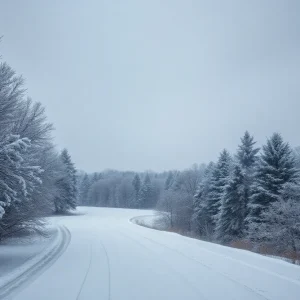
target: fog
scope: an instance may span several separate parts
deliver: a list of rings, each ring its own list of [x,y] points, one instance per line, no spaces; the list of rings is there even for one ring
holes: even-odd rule
[[[25,76],[28,95],[46,106],[48,118],[56,127],[55,142],[60,148],[67,147],[78,169],[90,172],[110,168],[139,171],[149,169],[157,171],[188,167],[192,164],[215,160],[223,147],[233,152],[245,130],[249,130],[260,146],[274,131],[280,132],[285,140],[295,146],[299,146],[300,72],[300,23],[299,19],[300,5],[297,0],[273,1],[202,1],[198,0],[104,1],[6,1],[0,0],[0,33],[3,37],[0,46],[0,54],[17,72]]]

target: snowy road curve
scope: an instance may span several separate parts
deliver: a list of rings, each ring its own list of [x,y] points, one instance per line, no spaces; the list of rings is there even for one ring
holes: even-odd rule
[[[235,299],[240,300],[300,300],[300,267],[295,266],[276,259],[268,258],[248,252],[224,247],[191,239],[172,233],[156,231],[133,224],[128,220],[135,216],[149,214],[149,212],[134,210],[99,208],[79,208],[84,215],[54,218],[54,222],[67,227],[71,234],[71,240],[67,249],[57,260],[54,264],[16,295],[12,298],[19,300],[73,300],[77,299],[84,300],[151,300],[164,300],[168,299],[177,300]]]

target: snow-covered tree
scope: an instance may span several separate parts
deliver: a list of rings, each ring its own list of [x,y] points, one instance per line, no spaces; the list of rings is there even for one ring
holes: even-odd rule
[[[61,153],[60,157],[63,167],[64,167],[62,176],[57,181],[57,186],[59,190],[59,194],[55,197],[55,211],[58,213],[64,213],[68,211],[76,208],[77,200],[77,193],[76,174],[76,170],[72,161],[71,157],[65,148]]]
[[[169,190],[172,186],[174,182],[174,174],[171,170],[168,174],[168,176],[165,182],[165,190]]]
[[[219,217],[220,213],[221,206],[224,194],[225,188],[228,182],[232,166],[232,159],[228,151],[225,148],[221,153],[217,163],[213,171],[212,177],[211,188],[207,202],[207,212],[210,219],[214,228]]]
[[[132,199],[135,192],[134,188],[132,184],[132,177],[131,175],[129,176],[124,176],[121,181],[117,186],[116,191],[117,189],[117,195],[118,200],[117,202],[120,208],[121,207],[128,208],[133,206]]]
[[[142,185],[140,190],[138,202],[138,207],[141,208],[148,208],[152,206],[153,198],[153,187],[149,174],[147,173],[145,177]]]
[[[203,166],[199,167],[196,163],[192,167],[185,170],[181,172],[176,176],[175,181],[173,188],[175,190],[180,190],[193,197],[196,193],[205,171],[205,167]]]
[[[0,164],[1,168],[0,175],[0,220],[5,212],[5,208],[17,202],[24,201],[38,184],[42,183],[39,176],[42,171],[39,166],[30,165],[28,161],[24,160],[24,157],[31,145],[29,139],[20,137],[16,135],[7,135],[0,143]]]
[[[272,202],[266,210],[262,211],[261,216],[262,221],[259,227],[256,231],[256,240],[265,244],[270,244],[277,254],[288,254],[296,260],[296,258],[300,259],[300,192],[300,184],[288,183],[283,188],[281,192],[280,199],[274,202]]]
[[[284,142],[280,134],[274,133],[271,138],[268,139],[267,144],[263,146],[261,155],[259,159],[255,176],[255,180],[252,187],[252,193],[249,205],[249,215],[247,218],[247,222],[249,223],[249,227],[254,235],[256,231],[255,227],[260,225],[262,220],[261,213],[265,210],[269,208],[270,204],[279,200],[280,192],[281,193],[285,184],[296,182],[298,177],[297,170],[295,167],[295,159],[289,144]]]
[[[25,91],[22,77],[16,76],[14,71],[5,63],[0,63],[0,239],[7,237],[21,230],[39,230],[43,224],[41,217],[53,211],[54,203],[54,199],[61,195],[61,186],[57,185],[58,180],[63,177],[63,173],[66,171],[55,150],[51,138],[51,133],[54,127],[47,120],[44,107],[39,103],[25,98]]]
[[[139,175],[137,174],[136,173],[133,179],[132,183],[134,190],[134,196],[133,205],[131,206],[135,207],[138,207],[139,203],[140,192],[141,188],[141,180]]]
[[[7,63],[0,63],[0,139],[12,134],[12,128],[18,116],[17,116],[16,112],[21,105],[23,100],[24,94],[23,80],[21,76],[19,77],[15,75],[15,73]]]
[[[170,189],[168,190],[164,190],[157,204],[156,208],[160,213],[163,218],[164,221],[169,228],[174,228],[177,224],[176,225],[176,220],[177,214],[181,214],[181,211],[177,208],[179,207],[179,203],[181,200],[181,194],[176,191]]]
[[[259,151],[259,148],[254,147],[256,143],[254,140],[253,136],[250,135],[248,131],[246,131],[244,135],[241,139],[241,143],[238,147],[237,155],[237,159],[242,169],[250,169],[253,167],[257,160],[257,155]]]
[[[212,235],[213,228],[212,223],[212,219],[208,212],[208,204],[210,200],[211,193],[213,185],[213,182],[212,182],[215,165],[213,162],[210,162],[206,168],[204,174],[203,179],[199,185],[196,194],[194,195],[193,212],[192,221],[193,219],[194,230],[198,235],[203,237],[208,238]]]
[[[257,162],[257,155],[260,149],[254,147],[256,143],[247,130],[241,139],[241,143],[238,148],[233,172],[229,182],[225,189],[221,208],[221,212],[217,226],[217,236],[218,240],[225,242],[239,238],[242,238],[244,234],[245,224],[245,219],[247,215],[247,208],[251,194],[251,186],[253,182],[253,176],[255,163]]]
[[[245,194],[244,181],[245,178],[244,173],[240,166],[237,163],[234,167],[233,173],[225,190],[222,202],[220,217],[219,217],[216,230],[217,240],[224,242],[228,242],[232,240],[240,238],[243,236],[244,228],[244,223],[246,211],[246,199],[247,195]]]
[[[51,143],[47,143],[41,147],[37,153],[35,152],[35,161],[36,165],[40,166],[43,171],[39,176],[42,182],[42,184],[36,186],[31,194],[32,204],[32,210],[35,211],[37,216],[41,216],[47,215],[53,213],[54,209],[54,200],[58,192],[56,184],[57,179],[60,178],[63,171],[63,167],[60,160],[59,155]]]
[[[96,172],[94,173],[93,174],[91,180],[91,184],[95,183],[96,182],[102,178],[102,174],[97,172]]]
[[[51,133],[53,129],[53,125],[51,123],[47,122],[47,118],[45,113],[45,109],[40,102],[36,102],[34,103],[31,99],[27,99],[22,102],[17,111],[18,116],[14,122],[11,130],[13,134],[18,134],[21,138],[25,137],[30,140],[32,145],[42,147],[46,144],[51,140]]]
[[[295,162],[296,167],[299,171],[300,169],[300,147],[296,147],[294,150]]]
[[[88,194],[90,187],[91,184],[90,179],[87,173],[86,172],[82,179],[79,190],[79,198],[80,204],[84,204],[87,203]]]

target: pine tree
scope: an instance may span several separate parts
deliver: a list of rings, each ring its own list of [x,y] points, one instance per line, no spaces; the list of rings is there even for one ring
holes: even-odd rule
[[[226,186],[221,208],[220,218],[218,220],[216,232],[217,234],[217,239],[223,242],[228,242],[237,238],[241,238],[243,234],[245,214],[246,210],[246,204],[244,184],[244,173],[241,168],[237,163],[234,167],[232,176],[229,181],[228,185]]]
[[[239,188],[243,189],[244,199],[246,207],[247,208],[250,200],[251,194],[251,187],[253,183],[255,166],[257,162],[258,158],[258,153],[260,149],[253,146],[257,143],[254,140],[253,136],[250,135],[248,131],[246,131],[243,138],[241,140],[241,144],[239,147],[237,154],[237,160],[240,166],[243,173],[243,185]],[[244,219],[247,217],[248,213],[247,209],[243,210],[244,216],[241,217]],[[241,224],[242,225],[241,230],[245,226]]]
[[[239,148],[237,152],[237,159],[240,165],[243,169],[249,169],[253,167],[257,160],[257,155],[259,151],[259,148],[253,148],[256,143],[254,140],[253,136],[250,135],[248,131],[246,131],[244,135],[241,139],[241,145],[239,145]]]
[[[293,152],[294,152],[295,160],[295,165],[298,170],[300,170],[300,148],[299,146],[295,148]]]
[[[207,209],[208,215],[214,228],[219,217],[222,201],[226,185],[227,185],[231,169],[231,164],[232,160],[230,154],[225,148],[221,153],[218,161],[212,175],[212,185],[210,193],[210,197],[208,198]]]
[[[80,193],[79,191],[80,199],[80,204],[87,204],[88,200],[87,201],[88,196],[88,192],[90,187],[90,180],[88,174],[85,174],[82,180],[80,187]]]
[[[227,242],[233,239],[241,238],[243,236],[245,227],[245,220],[247,213],[247,206],[251,195],[250,188],[253,181],[253,174],[254,166],[257,160],[257,154],[260,148],[254,148],[255,143],[253,138],[247,130],[241,140],[241,144],[239,145],[236,157],[236,162],[233,173],[228,185],[225,189],[224,197],[222,202],[220,218],[219,217],[217,228],[217,238],[223,242]]]
[[[149,174],[147,173],[145,177],[144,181],[141,187],[138,204],[139,209],[140,208],[148,208],[152,206],[153,194],[153,188]]]
[[[168,174],[168,176],[165,182],[165,186],[164,188],[165,190],[169,190],[172,186],[174,182],[174,175],[172,171],[171,170]]]
[[[139,203],[139,198],[141,187],[141,180],[138,174],[136,174],[133,179],[132,183],[134,190],[134,198],[133,203],[134,201],[133,205],[134,207],[138,207]]]
[[[101,179],[102,176],[101,173],[99,173],[95,172],[93,175],[92,179],[91,180],[91,184],[95,183],[96,182]]]
[[[249,214],[247,221],[250,227],[248,231],[256,233],[257,227],[262,222],[261,213],[267,209],[273,203],[279,200],[281,191],[287,183],[295,182],[297,179],[297,170],[295,167],[295,160],[290,147],[288,143],[284,143],[280,134],[274,133],[265,146],[263,146],[263,151],[260,157],[255,175],[255,180],[252,187],[252,194],[249,205]]]
[[[193,210],[193,215],[192,217],[194,230],[196,231],[199,236],[206,237],[210,237],[212,234],[212,221],[209,215],[208,210],[208,205],[211,194],[212,188],[212,177],[214,170],[215,166],[213,162],[210,162],[206,169],[205,168],[204,176],[203,180],[202,180],[194,197]]]
[[[63,213],[76,208],[77,197],[76,178],[76,170],[69,154],[65,148],[61,153],[60,157],[63,167],[63,173],[60,179],[57,180],[57,185],[59,190],[59,194],[55,198],[55,211],[58,213]]]

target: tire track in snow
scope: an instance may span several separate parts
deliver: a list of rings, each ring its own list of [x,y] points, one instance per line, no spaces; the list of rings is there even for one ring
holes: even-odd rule
[[[265,300],[271,300],[265,296],[257,291],[248,286],[243,284],[227,275],[209,266],[192,257],[188,256],[182,252],[176,249],[170,247],[159,242],[155,241],[136,232],[135,232],[137,235],[153,243],[161,246],[178,254],[184,257],[189,260],[193,261],[199,264],[213,272],[214,272],[220,275],[230,281],[244,288],[250,292],[261,298]],[[133,241],[134,239],[130,237]]]
[[[23,266],[24,271],[22,272],[7,283],[1,286],[0,299],[12,299],[13,295],[19,292],[37,278],[41,274],[53,264],[64,252],[67,248],[69,244],[71,239],[71,235],[67,227],[63,226],[59,226],[58,229],[59,233],[57,235],[62,237],[54,242],[50,249],[45,253],[41,253],[34,257]]]
[[[103,242],[100,239],[100,242],[102,246],[105,253],[106,258],[107,262],[108,272],[108,300],[111,300],[111,273],[110,262],[107,250]]]
[[[168,263],[164,260],[159,257],[158,260],[164,263],[167,267],[169,269],[174,273],[176,274],[191,287],[197,292],[196,296],[200,296],[198,295],[200,294],[203,300],[208,300],[208,298],[202,293],[200,289],[196,286],[188,279],[182,274],[179,272]],[[118,232],[119,234],[128,238],[140,246],[145,249],[149,252],[157,254],[155,252],[146,246],[138,240],[137,240],[126,234],[125,233],[118,230]]]
[[[77,295],[76,300],[79,300],[80,298],[81,293],[83,289],[83,287],[85,283],[89,273],[92,261],[92,249],[93,247],[91,242],[90,245],[90,249],[89,254],[90,252],[89,258],[89,262],[87,270],[85,274],[85,276],[82,283],[80,287],[80,289]]]
[[[87,269],[83,280],[80,287],[79,291],[77,295],[76,300],[79,300],[85,284],[87,279],[92,265],[93,249],[93,244],[91,241],[90,246],[89,257],[89,261]],[[111,276],[110,263],[108,253],[105,246],[101,240],[97,240],[99,241],[104,251],[107,263],[108,273],[108,300],[111,300]]]

